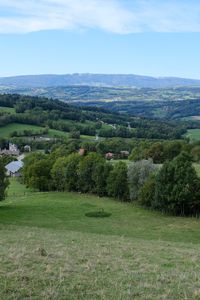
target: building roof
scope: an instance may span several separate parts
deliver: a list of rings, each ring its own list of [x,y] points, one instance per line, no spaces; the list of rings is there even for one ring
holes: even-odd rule
[[[84,148],[80,148],[78,152],[81,156],[85,154],[86,150]]]
[[[11,162],[5,166],[6,170],[10,172],[15,173],[19,171],[23,166],[23,162],[21,161],[15,161]]]

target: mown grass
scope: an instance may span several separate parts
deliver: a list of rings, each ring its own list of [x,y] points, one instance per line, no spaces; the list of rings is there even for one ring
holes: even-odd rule
[[[42,193],[32,192],[12,179],[12,184],[9,189],[9,198],[0,204],[0,243],[1,247],[0,256],[1,265],[0,272],[0,299],[88,299],[191,299],[200,299],[200,270],[199,257],[200,241],[199,220],[188,218],[176,218],[145,210],[129,204],[123,204],[107,198],[99,198],[92,195],[84,195],[73,193]],[[102,208],[107,212],[113,213],[109,218],[89,218],[85,216],[85,212],[96,211]]]

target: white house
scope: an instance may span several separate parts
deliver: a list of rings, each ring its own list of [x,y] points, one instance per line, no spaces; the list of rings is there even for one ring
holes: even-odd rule
[[[20,174],[20,170],[23,166],[23,162],[21,161],[13,161],[11,162],[5,166],[7,175],[11,177],[18,177],[22,174]]]
[[[0,149],[0,155],[8,155],[19,156],[20,152],[17,146],[17,145],[10,143],[9,144],[9,149]]]

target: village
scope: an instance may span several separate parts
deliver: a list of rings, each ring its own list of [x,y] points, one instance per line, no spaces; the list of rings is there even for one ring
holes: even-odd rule
[[[6,156],[10,158],[12,160],[7,164],[5,166],[7,176],[12,177],[20,177],[21,175],[21,171],[24,165],[23,160],[24,159],[26,154],[31,152],[31,146],[26,144],[23,148],[23,152],[20,151],[17,145],[10,142],[8,144],[8,149],[4,148],[5,149],[0,149],[0,157]],[[119,153],[107,152],[105,155],[106,160],[111,160],[128,159],[129,155],[129,151],[120,151]],[[79,155],[83,156],[87,154],[87,150],[81,147],[78,151]]]

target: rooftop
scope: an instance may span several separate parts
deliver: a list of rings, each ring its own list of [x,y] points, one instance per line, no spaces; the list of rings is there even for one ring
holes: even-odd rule
[[[5,166],[6,170],[10,172],[15,173],[19,171],[23,166],[23,162],[21,161],[15,161],[11,162]]]

